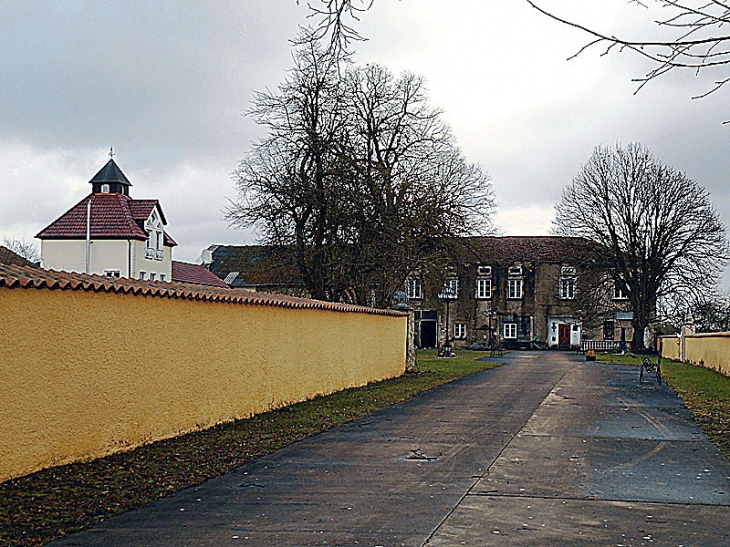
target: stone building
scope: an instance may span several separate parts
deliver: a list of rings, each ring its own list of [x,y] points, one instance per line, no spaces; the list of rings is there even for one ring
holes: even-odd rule
[[[588,277],[595,278],[595,257],[587,240],[554,236],[465,237],[459,241],[448,266],[429,280],[413,271],[397,296],[398,306],[413,310],[415,322],[415,345],[420,348],[441,347],[447,339],[455,346],[465,346],[478,342],[499,342],[504,348],[525,349],[535,348],[566,349],[578,347],[584,339],[607,341],[631,340],[631,312],[626,310],[626,298],[612,286],[608,287],[601,302],[586,302],[585,293]],[[207,267],[232,288],[307,296],[287,250],[261,246],[235,246],[213,245],[206,250],[211,259]],[[610,280],[610,274],[603,277]]]
[[[444,287],[427,289],[417,273],[406,279],[406,290],[410,308],[415,310],[416,347],[436,347],[448,340],[456,346],[464,346],[478,342],[486,344],[498,342],[505,348],[520,349],[538,348],[567,349],[579,347],[583,339],[614,340],[623,333],[624,340],[630,340],[630,312],[624,311],[623,297],[615,292],[585,321],[585,300],[580,298],[581,283],[595,266],[590,257],[589,245],[584,239],[550,236],[504,237],[478,237],[466,238],[446,276]]]

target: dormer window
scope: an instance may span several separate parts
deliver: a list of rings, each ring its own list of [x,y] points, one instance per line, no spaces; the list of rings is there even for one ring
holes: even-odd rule
[[[477,272],[478,276],[483,277],[490,277],[492,274],[492,270],[491,266],[483,266],[483,265],[477,267]]]
[[[102,184],[101,188],[101,192],[104,193],[109,193],[110,191],[110,185],[108,184]]]
[[[161,220],[156,210],[154,209],[146,223],[146,228],[148,236],[146,242],[145,257],[158,260],[162,260],[164,257],[164,233]]]
[[[521,265],[518,264],[508,268],[508,276],[511,277],[517,277],[522,276],[523,271]]]

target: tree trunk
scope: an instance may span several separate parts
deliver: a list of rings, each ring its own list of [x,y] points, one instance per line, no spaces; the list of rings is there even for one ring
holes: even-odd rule
[[[647,325],[640,325],[637,321],[632,322],[633,331],[633,335],[632,350],[634,351],[641,350],[645,349],[644,342],[644,335],[645,329]]]

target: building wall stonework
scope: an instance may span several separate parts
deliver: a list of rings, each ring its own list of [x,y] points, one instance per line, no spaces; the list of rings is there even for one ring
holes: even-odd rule
[[[558,284],[563,263],[536,263],[524,261],[503,263],[496,262],[463,264],[456,267],[456,275],[459,280],[459,297],[450,304],[449,323],[449,337],[455,346],[464,346],[476,342],[488,343],[493,339],[499,339],[506,347],[558,347],[561,325],[567,326],[570,332],[566,348],[580,346],[582,334],[582,321],[576,314],[573,299],[560,299]],[[424,293],[424,298],[411,301],[411,306],[418,310],[437,310],[440,330],[440,342],[444,343],[446,334],[446,303]],[[491,291],[480,294],[479,280],[488,281]],[[463,337],[455,339],[455,324],[464,324]]]

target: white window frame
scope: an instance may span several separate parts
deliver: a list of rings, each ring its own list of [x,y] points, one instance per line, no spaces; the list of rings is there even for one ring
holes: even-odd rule
[[[447,279],[444,283],[444,293],[452,293],[454,298],[458,298],[459,288],[459,282],[458,278],[454,277],[454,278]]]
[[[481,265],[477,267],[477,274],[480,276],[491,276],[492,272],[492,266]]]
[[[624,293],[622,289],[619,287],[617,282],[614,282],[613,289],[613,300],[628,300],[628,295]]]
[[[415,299],[417,300],[422,299],[422,287],[420,279],[416,278],[407,278],[406,281],[406,291],[409,299]]]
[[[152,211],[146,223],[146,228],[148,233],[148,237],[146,241],[145,258],[160,260],[164,259],[164,231],[161,219],[156,209]]]
[[[503,324],[503,339],[513,340],[517,340],[517,323],[513,322],[508,322]]]
[[[160,273],[159,276],[159,281],[165,282],[166,280],[166,275],[162,273]]]
[[[568,300],[575,299],[576,285],[576,277],[561,277],[559,281],[559,298]]]
[[[149,275],[149,280],[151,281],[155,281],[157,280],[157,276],[156,272],[150,272]]]
[[[119,278],[121,277],[121,271],[119,270],[104,270],[104,275],[108,277]]]
[[[147,272],[145,271],[139,271],[139,279],[142,280],[147,280]]]
[[[459,339],[461,340],[466,339],[466,324],[464,323],[454,323],[454,339]]]
[[[513,266],[508,268],[508,276],[522,276],[523,271],[521,265],[515,265]]]
[[[523,298],[523,279],[508,279],[508,299],[516,300]]]
[[[476,281],[476,299],[492,299],[492,282],[491,278],[478,278]]]

